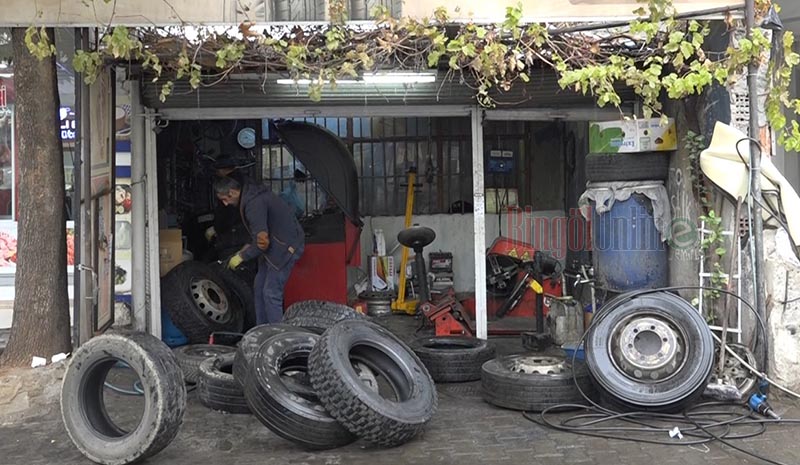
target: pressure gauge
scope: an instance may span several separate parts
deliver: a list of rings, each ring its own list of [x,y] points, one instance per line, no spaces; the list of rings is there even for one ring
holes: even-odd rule
[[[253,128],[247,127],[239,131],[237,136],[237,140],[240,146],[245,149],[251,149],[255,147],[256,141],[256,133]]]

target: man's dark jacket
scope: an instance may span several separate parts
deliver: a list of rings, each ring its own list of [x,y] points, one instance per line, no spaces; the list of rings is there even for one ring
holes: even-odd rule
[[[240,201],[240,211],[244,222],[251,236],[252,244],[240,254],[246,261],[262,255],[270,265],[276,269],[282,269],[289,260],[304,244],[304,233],[292,210],[284,201],[265,186],[251,183],[246,183],[243,188]]]

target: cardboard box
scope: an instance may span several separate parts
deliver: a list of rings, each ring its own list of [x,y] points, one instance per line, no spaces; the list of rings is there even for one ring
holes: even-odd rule
[[[649,119],[624,120],[605,122],[590,122],[589,135],[589,153],[631,153],[655,151],[671,151],[677,149],[677,137],[674,119],[669,118],[667,124],[662,125],[659,117]]]
[[[183,260],[183,250],[182,233],[181,229],[163,229],[159,231],[159,245],[160,275],[162,277],[166,274]]]

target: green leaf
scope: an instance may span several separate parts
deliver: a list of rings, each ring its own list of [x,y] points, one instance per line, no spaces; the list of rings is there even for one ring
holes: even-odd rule
[[[352,77],[356,77],[358,74],[353,64],[349,62],[346,62],[341,65],[340,69],[340,73],[343,75]]]
[[[715,251],[716,255],[720,256],[724,256],[727,252],[728,251],[724,248],[720,247],[718,248],[716,248]]]
[[[197,89],[201,82],[201,74],[200,67],[192,67],[190,73],[190,77],[189,82],[192,89]]]
[[[460,68],[458,64],[458,56],[454,55],[450,57],[448,66],[449,64],[450,69],[458,70]]]
[[[440,58],[442,56],[442,52],[436,51],[432,51],[428,56],[428,66],[429,68],[433,68],[437,66]]]
[[[685,59],[689,59],[692,55],[694,52],[694,48],[692,44],[688,42],[682,42],[680,46],[681,53]]]
[[[322,95],[322,84],[316,81],[309,85],[308,95],[310,99],[315,102],[321,101]]]
[[[174,83],[172,81],[168,81],[162,86],[159,98],[162,103],[165,102],[167,97],[171,94],[174,87]]]
[[[461,48],[461,53],[468,57],[475,57],[476,55],[476,49],[474,44],[473,43],[469,43]]]
[[[27,28],[24,40],[29,52],[40,61],[56,54],[55,46],[51,43],[45,27],[38,28],[31,26]]]

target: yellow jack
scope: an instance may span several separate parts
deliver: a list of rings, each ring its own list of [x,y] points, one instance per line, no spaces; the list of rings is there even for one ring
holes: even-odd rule
[[[409,249],[403,245],[402,250],[399,281],[397,298],[391,303],[391,307],[394,312],[402,312],[411,315],[416,315],[418,304],[418,300],[405,300],[407,279],[406,278],[406,271],[408,263]],[[404,222],[404,229],[411,227],[413,211],[416,170],[412,167],[408,173],[408,183]]]

